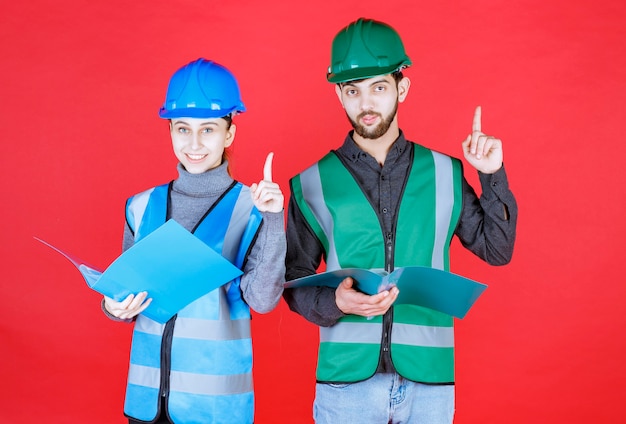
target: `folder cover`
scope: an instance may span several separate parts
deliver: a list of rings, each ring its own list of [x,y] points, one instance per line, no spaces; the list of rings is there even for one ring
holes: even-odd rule
[[[173,220],[168,221],[128,249],[103,271],[83,261],[36,237],[36,239],[66,257],[81,273],[90,288],[117,301],[121,301],[130,294],[146,291],[153,302],[141,314],[160,323],[165,323],[180,310],[195,300],[239,276],[243,273],[225,258]]]
[[[312,286],[326,286],[335,288],[347,277],[353,277],[357,289],[367,294],[372,295],[396,285],[399,289],[399,295],[394,304],[411,304],[429,308],[462,319],[487,287],[486,285],[452,273],[428,267],[409,266],[397,268],[390,274],[383,270],[372,270],[357,268],[348,268],[320,273],[296,279],[285,283],[285,289]]]

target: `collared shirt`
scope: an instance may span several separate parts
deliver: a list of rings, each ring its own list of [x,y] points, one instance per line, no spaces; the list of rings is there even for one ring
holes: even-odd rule
[[[464,177],[463,182],[461,215],[455,233],[462,245],[488,263],[494,265],[508,264],[512,255],[516,232],[517,206],[515,199],[509,188],[505,171],[503,167],[493,174],[479,174],[482,191],[480,199]],[[336,153],[358,183],[379,217],[385,235],[393,232],[395,215],[411,162],[413,143],[405,139],[402,132],[389,150],[382,167],[373,156],[363,151],[354,141],[351,132]],[[289,202],[287,232],[286,281],[316,273],[324,252],[322,245],[310,229],[296,203],[292,192]],[[335,300],[335,290],[327,287],[307,287],[285,290],[284,297],[290,308],[318,326],[331,326],[344,315],[337,306]],[[378,372],[393,372],[387,346],[382,346],[381,362]]]

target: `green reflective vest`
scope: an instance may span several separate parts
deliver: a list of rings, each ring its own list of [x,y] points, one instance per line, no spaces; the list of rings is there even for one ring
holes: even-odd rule
[[[449,270],[449,246],[460,215],[462,194],[462,170],[460,161],[413,143],[413,160],[398,209],[393,234],[384,234],[377,214],[354,178],[333,152],[292,179],[291,184],[294,198],[306,220],[324,247],[327,270],[353,267],[390,270],[401,266],[427,266],[444,270]],[[454,345],[452,317],[426,308],[410,305],[393,306],[393,318],[390,349],[392,361],[398,373],[409,380],[427,383],[450,383],[454,381]],[[338,323],[330,327],[320,327],[320,342],[317,372],[317,380],[321,382],[354,382],[367,379],[375,373],[379,362],[382,333],[382,317],[367,318],[351,315],[340,319]]]

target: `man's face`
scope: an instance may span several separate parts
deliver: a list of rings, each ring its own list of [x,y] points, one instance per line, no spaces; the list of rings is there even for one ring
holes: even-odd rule
[[[347,116],[356,133],[360,136],[367,139],[377,139],[386,134],[391,125],[395,125],[396,114],[399,102],[403,101],[408,90],[408,79],[404,79],[397,84],[392,75],[385,75],[356,81],[351,81],[336,86],[337,94],[345,110]]]

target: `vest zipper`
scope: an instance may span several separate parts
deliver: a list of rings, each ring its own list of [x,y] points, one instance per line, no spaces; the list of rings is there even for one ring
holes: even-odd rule
[[[392,328],[393,318],[393,307],[390,307],[387,312],[383,316],[383,332],[381,346],[383,352],[387,354],[390,350],[390,336]]]
[[[387,233],[385,243],[385,270],[390,274],[393,270],[393,247],[394,243],[393,238],[393,234],[391,233]]]
[[[383,316],[383,331],[381,345],[382,352],[386,354],[390,351],[390,338],[393,320],[393,307],[390,307],[387,312]],[[393,248],[394,242],[392,233],[387,233],[385,243],[385,270],[389,273],[393,271]]]
[[[174,315],[166,324],[163,333],[161,348],[161,374],[160,391],[161,389],[160,397],[167,399],[169,394],[170,384],[169,386],[171,365],[171,354],[173,334],[174,326],[177,315]],[[161,416],[165,416],[166,411],[161,411]],[[166,401],[164,405],[168,405]]]

